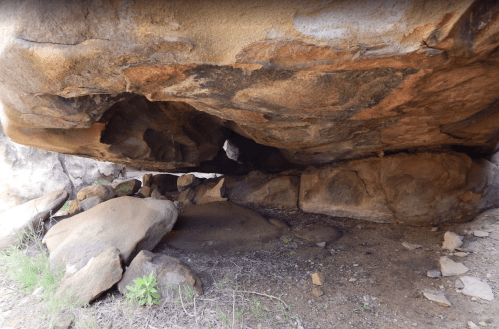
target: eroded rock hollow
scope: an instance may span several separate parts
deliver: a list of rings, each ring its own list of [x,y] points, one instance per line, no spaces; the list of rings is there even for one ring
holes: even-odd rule
[[[0,5],[0,75],[1,121],[7,135],[15,142],[59,152],[137,166],[149,170],[186,172],[195,171],[242,174],[255,170],[276,174],[290,169],[305,170],[300,183],[300,206],[301,210],[390,222],[396,220],[419,224],[469,220],[480,211],[497,204],[494,155],[499,133],[499,6],[496,1],[317,1],[191,1],[92,1],[70,2],[62,1],[3,1]],[[320,187],[306,178],[330,181],[329,187]]]

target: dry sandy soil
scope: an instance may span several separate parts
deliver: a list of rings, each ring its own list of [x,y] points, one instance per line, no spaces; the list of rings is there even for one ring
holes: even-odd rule
[[[196,304],[184,298],[181,302],[174,297],[158,306],[141,308],[128,305],[116,289],[112,289],[88,307],[71,312],[76,317],[73,328],[303,328],[468,328],[468,320],[483,328],[499,328],[499,209],[488,211],[471,223],[456,225],[441,225],[435,233],[429,227],[410,227],[398,224],[390,225],[281,210],[252,208],[266,219],[277,219],[288,225],[289,229],[282,229],[278,235],[270,234],[263,243],[260,236],[248,236],[248,232],[252,232],[251,223],[230,225],[230,240],[226,231],[209,241],[174,245],[166,239],[152,251],[179,258],[193,269],[203,280],[205,295],[196,297]],[[470,269],[466,275],[477,277],[491,286],[496,297],[492,302],[472,298],[457,292],[455,286],[456,276],[439,279],[426,277],[427,270],[438,269],[439,258],[450,253],[441,249],[443,236],[447,230],[465,236],[463,247],[471,253],[463,258],[448,256],[456,261],[460,261]],[[9,282],[3,279],[0,291],[0,328],[47,328],[47,321],[42,320],[43,304],[34,296],[7,294]],[[323,247],[292,235],[303,228],[323,228],[329,226],[336,228],[341,232]],[[422,294],[423,289],[442,290],[453,306],[444,307],[426,299]],[[325,284],[320,287],[312,285],[311,274],[317,270],[325,274]],[[480,238],[467,234],[476,228],[490,232],[489,237]],[[402,247],[404,241],[424,246],[412,251]],[[182,230],[187,234],[196,228],[184,223]],[[311,291],[318,287],[324,294],[317,298]],[[207,225],[206,231],[217,228]],[[223,242],[225,236],[229,242]],[[203,248],[191,248],[198,245]]]

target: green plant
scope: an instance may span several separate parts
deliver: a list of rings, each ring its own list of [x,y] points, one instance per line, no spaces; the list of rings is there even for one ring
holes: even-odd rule
[[[145,274],[142,278],[138,278],[134,280],[135,286],[126,286],[126,288],[132,292],[126,294],[126,297],[131,300],[136,300],[141,307],[145,304],[149,306],[156,304],[161,304],[158,300],[160,296],[157,292],[156,288],[157,284],[156,279],[153,272],[151,272],[148,278]]]
[[[360,312],[358,311],[364,312],[366,310],[370,310],[370,309],[367,305],[363,305],[354,309],[354,312]]]
[[[294,239],[290,238],[284,238],[281,240],[285,243],[288,243],[292,241]]]
[[[69,200],[65,202],[64,205],[59,209],[62,211],[70,210],[69,209],[70,205],[70,201]]]

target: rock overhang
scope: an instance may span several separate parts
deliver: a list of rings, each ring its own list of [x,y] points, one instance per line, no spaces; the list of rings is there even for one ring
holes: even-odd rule
[[[186,170],[192,168],[223,172],[237,171],[241,167],[225,157],[222,148],[226,139],[235,140],[251,169],[275,171],[406,151],[445,151],[452,147],[480,148],[487,154],[496,150],[499,114],[499,58],[496,50],[499,45],[499,7],[494,1],[435,1],[430,4],[412,1],[305,2],[264,1],[256,4],[233,1],[194,2],[189,6],[176,1],[166,3],[152,0],[138,3],[53,2],[50,6],[38,1],[2,2],[0,62],[2,66],[0,81],[3,107],[2,124],[10,138],[22,144],[109,161],[127,163],[151,170]]]

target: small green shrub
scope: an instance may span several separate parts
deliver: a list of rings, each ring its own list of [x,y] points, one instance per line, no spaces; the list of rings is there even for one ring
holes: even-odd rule
[[[69,210],[70,205],[70,201],[68,201],[70,200],[66,201],[64,205],[60,208],[61,211],[65,211]]]
[[[148,278],[145,274],[142,278],[138,278],[134,280],[135,286],[126,286],[126,288],[132,292],[126,294],[126,297],[131,300],[136,300],[141,307],[145,304],[151,306],[154,304],[161,304],[158,300],[160,296],[157,292],[156,288],[157,284],[156,279],[153,272],[151,272]]]

